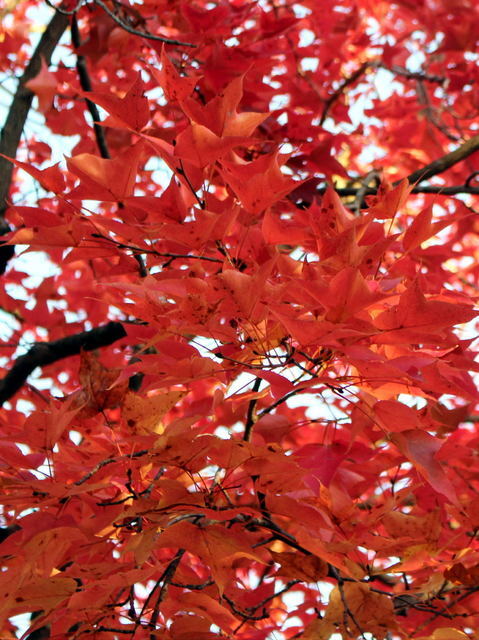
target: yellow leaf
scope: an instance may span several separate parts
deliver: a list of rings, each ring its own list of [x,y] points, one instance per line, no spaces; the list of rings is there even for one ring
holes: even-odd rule
[[[136,435],[147,435],[153,433],[161,434],[163,431],[163,426],[161,420],[165,414],[177,404],[188,392],[180,389],[168,392],[163,392],[157,395],[148,397],[143,397],[131,392],[127,393],[124,400],[122,410],[122,416],[126,423]]]
[[[470,636],[459,630],[450,627],[437,629],[429,636],[424,636],[416,638],[416,640],[469,640]]]

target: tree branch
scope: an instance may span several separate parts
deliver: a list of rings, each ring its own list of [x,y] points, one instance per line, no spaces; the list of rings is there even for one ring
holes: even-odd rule
[[[255,421],[255,409],[257,404],[258,398],[256,397],[249,401],[247,412],[247,416],[243,438],[244,441],[249,441],[251,437],[252,431]],[[256,393],[259,391],[262,379],[257,376],[252,387],[252,392]]]
[[[68,24],[70,18],[56,11],[43,34],[20,80],[0,135],[0,153],[11,158],[15,158],[23,129],[31,106],[34,95],[32,91],[25,87],[25,83],[37,75],[41,67],[41,62],[43,58],[48,66],[50,62],[52,54]],[[5,158],[0,156],[0,235],[7,233],[10,229],[4,218],[5,212],[8,206],[7,199],[10,189],[13,171],[13,164]],[[8,262],[14,256],[14,246],[0,244],[0,274],[4,273]]]
[[[419,194],[436,194],[449,196],[463,194],[468,194],[479,195],[479,187],[472,187],[464,185],[448,186],[425,185],[412,188],[412,193]],[[352,196],[357,196],[360,190],[363,196],[372,195],[377,195],[377,187],[369,187],[365,189],[361,187],[346,187],[344,188],[335,188],[336,193],[341,197]],[[317,193],[321,194],[325,193],[327,186],[323,185],[316,189]]]
[[[118,15],[111,11],[105,3],[101,0],[94,0],[95,4],[100,7],[122,28],[129,33],[143,37],[147,39],[159,41],[168,44],[191,47],[196,47],[197,45],[167,38],[163,36],[159,36],[138,30],[132,27],[122,20]]]
[[[69,22],[68,17],[56,11],[53,17],[43,34],[19,82],[18,87],[10,107],[0,138],[0,153],[15,159],[17,150],[26,119],[32,103],[34,93],[23,85],[40,72],[42,58],[49,65],[52,54]],[[7,207],[6,201],[10,187],[13,169],[12,162],[0,156],[0,214],[2,218]]]
[[[468,140],[453,151],[447,154],[412,173],[407,178],[410,184],[421,182],[441,173],[458,163],[479,150],[479,134]]]
[[[369,66],[376,68],[381,68],[393,74],[405,77],[407,79],[423,81],[440,84],[444,84],[447,79],[445,76],[431,75],[425,72],[419,71],[414,72],[398,65],[393,65],[389,66],[380,60],[376,62],[371,62]]]
[[[474,153],[479,150],[479,134],[468,140],[453,151],[439,158],[410,174],[407,178],[410,184],[419,183],[445,171]],[[436,194],[450,196],[462,194],[468,194],[479,195],[479,186],[470,186],[471,178],[476,176],[471,173],[465,184],[452,186],[430,185],[423,185],[415,184],[411,193]],[[335,189],[339,196],[343,197],[350,196],[357,196],[360,191],[362,197],[369,195],[377,195],[378,187],[362,187],[348,187]],[[327,185],[316,186],[315,193],[322,194],[327,190]],[[290,194],[289,198],[294,201],[294,191]],[[395,187],[401,181],[397,181],[394,184]],[[297,201],[303,200],[299,195]]]
[[[105,159],[111,158],[105,136],[105,128],[100,124],[101,118],[97,106],[89,99],[85,98],[86,105],[93,120],[93,127],[97,144],[101,157]],[[76,66],[81,87],[86,92],[92,92],[92,87],[90,77],[88,72],[86,60],[84,56],[77,53]],[[76,16],[73,14],[71,25],[71,31],[72,43],[77,51],[81,45],[81,41]]]
[[[35,368],[47,365],[68,357],[79,354],[82,350],[91,351],[101,347],[109,346],[127,335],[123,325],[117,322],[109,322],[108,324],[54,341],[35,344],[26,354],[18,358],[12,368],[0,382],[0,406],[15,395]]]
[[[344,92],[347,87],[352,84],[362,76],[371,66],[369,62],[367,62],[362,64],[359,68],[348,77],[343,80],[343,81],[333,93],[325,102],[319,124],[321,126],[323,125],[330,110],[333,105],[339,98]]]

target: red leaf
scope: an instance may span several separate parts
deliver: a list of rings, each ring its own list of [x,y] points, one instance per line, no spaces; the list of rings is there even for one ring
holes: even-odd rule
[[[140,131],[145,127],[149,120],[150,116],[148,99],[144,95],[145,87],[139,73],[136,80],[122,97],[117,96],[110,92],[106,93],[96,92],[82,92],[82,95],[87,99],[99,105],[109,113],[109,117],[102,122],[102,126],[122,128],[126,128],[136,132]]]
[[[417,430],[407,430],[400,433],[395,433],[391,438],[408,460],[413,463],[418,470],[424,477],[434,490],[448,498],[451,503],[458,505],[458,499],[454,488],[441,465],[436,459],[436,455],[442,446],[442,442],[425,431]]]
[[[55,95],[57,94],[57,80],[54,74],[48,70],[48,66],[42,57],[40,70],[36,76],[27,82],[25,83],[25,87],[35,93],[38,99],[39,110],[44,113],[51,109]]]
[[[220,170],[224,179],[235,193],[244,208],[252,213],[259,213],[288,194],[292,190],[298,186],[298,182],[288,178],[281,172],[280,168],[287,160],[289,156],[281,155],[277,152],[263,156],[249,163],[245,163],[236,157],[235,162],[222,160]]]

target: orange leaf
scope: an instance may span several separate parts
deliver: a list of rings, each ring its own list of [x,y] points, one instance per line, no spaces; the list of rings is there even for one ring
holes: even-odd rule
[[[311,583],[316,582],[326,577],[328,573],[328,565],[324,560],[313,555],[306,556],[295,552],[285,552],[279,553],[270,551],[274,561],[281,565],[277,573],[277,575],[300,580]]]
[[[71,578],[56,575],[51,578],[38,578],[29,583],[23,584],[20,588],[15,598],[15,604],[9,613],[12,614],[42,610],[46,613],[50,611],[72,595],[77,589],[77,582]]]
[[[405,203],[414,186],[410,185],[407,179],[405,177],[397,186],[393,188],[383,185],[381,186],[382,192],[378,193],[377,200],[374,205],[368,211],[378,219],[386,219],[393,218],[397,212]]]
[[[67,160],[68,169],[81,180],[81,184],[72,192],[71,196],[77,198],[84,198],[108,201],[120,201],[133,194],[138,167],[143,150],[142,142],[135,145],[113,159],[105,159],[89,153],[80,154]]]
[[[181,76],[176,69],[174,65],[166,54],[164,45],[161,52],[161,62],[162,66],[161,71],[152,66],[149,66],[150,71],[162,88],[168,101],[174,101],[183,100],[191,94],[197,82],[197,78],[191,77]]]
[[[359,627],[363,633],[368,632],[378,640],[382,640],[396,629],[392,602],[390,598],[384,595],[371,591],[367,584],[356,582],[347,582],[342,587],[342,593],[337,586],[331,592],[328,606],[322,622],[325,630],[339,628],[346,637],[350,637],[350,631],[355,638]],[[330,636],[323,635],[324,640]]]
[[[416,278],[401,296],[398,305],[390,308],[379,315],[375,320],[376,326],[383,330],[392,330],[397,328],[418,327],[422,329],[429,328],[438,330],[443,328],[467,322],[475,317],[477,313],[471,306],[458,302],[453,303],[442,299],[426,299],[420,287],[419,280]]]
[[[458,500],[455,491],[444,470],[435,457],[442,445],[442,442],[425,431],[417,430],[407,430],[400,433],[395,433],[391,435],[391,439],[398,447],[403,454],[414,464],[416,468],[436,491],[447,497],[452,503],[457,504]]]
[[[241,144],[251,143],[251,139],[246,137],[231,136],[221,137],[218,136],[205,126],[194,122],[178,135],[175,150],[175,156],[190,162],[196,166],[202,168],[214,163],[228,153],[235,147]]]
[[[156,542],[158,546],[176,548],[180,546],[197,555],[209,566],[213,577],[221,594],[234,574],[233,559],[246,558],[262,563],[266,562],[259,553],[252,548],[253,543],[249,534],[243,530],[239,532],[237,527],[229,529],[217,524],[211,524],[200,528],[188,522],[180,522],[169,527],[158,537]]]
[[[208,618],[211,622],[227,632],[232,630],[238,623],[238,619],[233,616],[227,608],[223,606],[215,599],[202,592],[188,592],[181,595],[181,600],[182,608],[185,608]]]
[[[445,579],[455,583],[473,587],[477,586],[479,579],[479,565],[477,565],[467,568],[460,561],[444,572]]]
[[[65,190],[65,179],[63,174],[58,165],[58,163],[50,167],[43,169],[38,169],[29,164],[16,160],[0,154],[18,167],[21,168],[34,178],[45,190],[60,194]],[[48,212],[49,216],[54,216],[53,212]],[[26,207],[22,207],[22,209],[26,209]]]

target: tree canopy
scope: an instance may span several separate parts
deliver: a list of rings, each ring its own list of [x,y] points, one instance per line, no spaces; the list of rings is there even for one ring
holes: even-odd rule
[[[0,638],[94,640],[337,640],[468,640],[479,630],[479,457],[475,303],[478,295],[479,95],[479,4],[473,0],[214,0],[65,0],[61,5],[21,0],[3,4],[0,65],[1,79],[19,83],[8,99],[0,144],[1,287],[0,480],[2,490],[0,600]],[[32,114],[44,124],[31,129]]]

